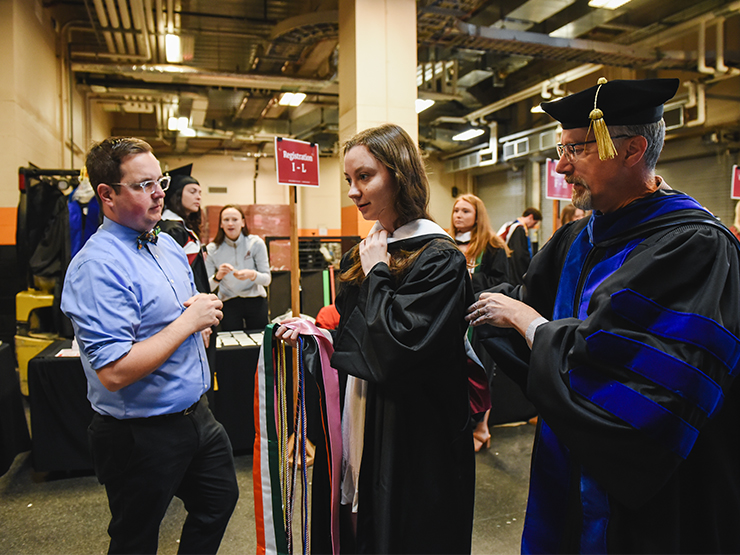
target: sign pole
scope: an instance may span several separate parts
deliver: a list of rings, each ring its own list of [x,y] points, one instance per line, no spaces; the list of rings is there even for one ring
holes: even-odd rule
[[[299,246],[297,218],[297,186],[319,187],[319,153],[318,144],[286,138],[275,137],[275,153],[277,180],[279,184],[289,186],[291,231],[290,236],[291,260],[291,309],[293,317],[300,317],[300,273]],[[298,405],[298,349],[294,349],[292,360],[293,364],[293,404],[294,410]],[[313,461],[313,446],[307,441],[306,450],[308,460]],[[294,430],[292,441],[299,441],[298,430]]]
[[[292,185],[289,187],[290,203],[290,210],[291,230],[290,235],[291,257],[291,308],[293,317],[300,317],[300,276],[299,253],[298,235],[297,218],[297,187]],[[293,406],[296,407],[298,398],[298,349],[293,349]]]

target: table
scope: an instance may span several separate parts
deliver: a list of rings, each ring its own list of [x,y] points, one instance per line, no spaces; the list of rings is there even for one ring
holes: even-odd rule
[[[79,357],[55,357],[58,350],[71,347],[71,340],[62,340],[52,344],[29,362],[28,373],[32,436],[32,466],[37,471],[71,471],[92,469],[87,440],[87,428],[92,419],[93,411],[87,399],[87,383]],[[218,389],[212,392],[212,409],[216,418],[223,424],[230,438],[235,453],[251,452],[254,439],[253,408],[254,379],[259,353],[259,346],[246,347],[224,347],[216,350],[216,375]]]
[[[9,344],[3,342],[0,346],[0,475],[5,474],[18,454],[31,449],[31,444],[19,382],[12,350]]]

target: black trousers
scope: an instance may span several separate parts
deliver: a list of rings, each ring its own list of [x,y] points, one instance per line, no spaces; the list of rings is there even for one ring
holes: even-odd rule
[[[111,540],[108,553],[157,553],[160,524],[173,497],[181,498],[188,513],[181,534],[179,554],[216,554],[237,501],[238,490],[231,444],[223,426],[215,420],[203,396],[192,413],[122,420],[96,414],[88,430],[95,471],[100,482],[105,486],[112,518],[108,530]]]
[[[266,297],[235,297],[224,302],[223,310],[223,318],[220,324],[222,331],[253,330],[262,330],[268,323],[268,305]]]

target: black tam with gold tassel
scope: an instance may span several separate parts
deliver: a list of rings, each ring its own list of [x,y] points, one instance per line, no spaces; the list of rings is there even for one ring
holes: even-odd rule
[[[607,125],[614,126],[637,125],[655,123],[661,120],[663,115],[663,104],[675,95],[679,84],[679,79],[609,80],[602,77],[595,86],[561,99],[540,104],[543,110],[556,120],[560,121],[563,129],[588,128],[588,133],[593,128],[600,159],[606,160],[616,157],[616,151]]]

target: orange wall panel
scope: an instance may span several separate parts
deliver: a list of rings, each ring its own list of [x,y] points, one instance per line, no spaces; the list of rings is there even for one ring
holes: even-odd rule
[[[16,235],[17,207],[0,207],[0,245],[16,245]]]

